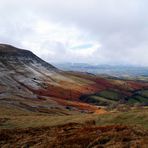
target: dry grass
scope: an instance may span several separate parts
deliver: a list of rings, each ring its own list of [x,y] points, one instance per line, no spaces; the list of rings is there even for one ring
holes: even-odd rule
[[[72,122],[79,123],[84,123],[87,121],[91,120],[95,120],[96,124],[101,126],[102,125],[111,125],[118,124],[135,126],[139,126],[143,128],[148,129],[148,108],[145,108],[133,109],[126,112],[119,112],[117,111],[113,112],[109,112],[101,114],[96,113],[94,114],[77,113],[67,112],[70,115],[54,115],[46,113],[29,112],[29,111],[24,110],[20,110],[17,108],[13,108],[7,107],[5,108],[1,106],[0,109],[0,127],[1,129],[6,128],[23,128],[32,127],[49,126],[60,125]]]
[[[121,112],[115,111],[100,115],[96,114],[85,114],[83,113],[67,115],[50,115],[46,113],[42,113],[32,112],[17,108],[12,108],[9,106],[5,107],[1,105],[0,112],[0,147],[4,148],[11,147],[32,147],[36,148],[40,147],[71,148],[84,148],[107,147],[114,148],[131,147],[135,147],[146,148],[148,144],[148,108],[133,109],[126,112]]]
[[[137,109],[137,108],[135,109],[128,110],[125,112],[120,112],[116,111],[109,114],[104,114],[97,117],[96,121],[97,125],[107,125],[118,124],[134,126],[138,126],[144,128],[148,130],[148,108],[141,108]]]
[[[43,147],[56,148],[93,148],[97,147],[116,148],[137,147],[143,148],[147,146],[148,144],[148,132],[142,129],[125,126],[120,126],[116,125],[112,126],[108,126],[98,127],[93,125],[72,123],[71,123],[59,126],[48,127],[32,128],[21,129],[3,130],[0,131],[0,147],[4,148],[9,147],[26,147],[39,148]]]
[[[90,120],[94,118],[95,117],[91,115],[93,114],[87,114],[67,111],[68,114],[66,115],[61,115],[45,113],[33,112],[21,109],[16,107],[16,108],[9,106],[5,106],[5,107],[1,105],[0,108],[0,129],[9,128],[20,128],[35,127],[46,126],[50,126],[59,125],[71,122],[83,123],[84,122],[87,120]],[[8,120],[5,120],[6,119]]]
[[[8,119],[5,123],[3,122],[0,126],[0,128],[20,128],[35,127],[48,126],[61,125],[67,123],[73,122],[80,123],[84,123],[86,121],[95,119],[94,118],[94,116],[85,114],[81,114],[79,115],[71,115],[55,116],[42,115],[24,116],[18,116],[14,117],[6,116],[0,117],[2,119],[3,117],[3,119],[7,118]]]

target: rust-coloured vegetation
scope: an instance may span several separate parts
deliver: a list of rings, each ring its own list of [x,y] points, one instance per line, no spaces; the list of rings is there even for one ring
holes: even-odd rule
[[[118,125],[104,126],[99,127],[94,125],[93,121],[89,123],[89,125],[88,122],[85,124],[71,123],[63,125],[51,127],[29,128],[25,129],[1,130],[0,133],[0,147],[31,147],[38,148],[42,147],[57,148],[85,148],[106,147],[114,147],[119,148],[138,147],[143,148],[147,146],[148,144],[148,134],[145,130],[134,127],[122,126]]]

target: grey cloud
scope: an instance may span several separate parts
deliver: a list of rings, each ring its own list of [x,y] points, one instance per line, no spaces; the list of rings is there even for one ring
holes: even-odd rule
[[[39,52],[36,53],[43,58],[49,61],[51,60],[57,62],[70,60],[75,62],[79,60],[84,60],[82,62],[104,63],[121,64],[121,63],[128,64],[135,64],[148,65],[148,22],[148,10],[147,8],[148,4],[147,0],[91,0],[51,0],[42,0],[36,1],[34,0],[30,1],[28,0],[24,1],[14,0],[10,1],[6,0],[7,1],[0,2],[0,38],[1,42],[6,42],[14,44],[17,46],[23,46],[20,41],[30,37],[32,42],[37,43],[40,38],[35,32],[32,24],[39,20],[45,20],[52,21],[56,23],[60,23],[67,27],[74,26],[83,32],[86,32],[90,38],[94,38],[98,43],[102,45],[95,53],[94,55],[86,58],[77,57],[70,54],[70,52],[67,52],[65,45],[61,42],[50,41],[47,39],[38,43],[39,49],[44,49],[45,53],[49,50],[54,51],[56,55],[53,54],[52,58],[47,56],[50,54],[42,54]]]

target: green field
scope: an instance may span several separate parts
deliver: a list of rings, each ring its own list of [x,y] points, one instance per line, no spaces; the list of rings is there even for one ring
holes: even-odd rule
[[[119,99],[119,93],[114,91],[109,90],[105,90],[103,91],[98,93],[99,96],[106,98],[110,100],[118,101]]]
[[[141,95],[148,98],[148,90],[142,90],[141,93]]]

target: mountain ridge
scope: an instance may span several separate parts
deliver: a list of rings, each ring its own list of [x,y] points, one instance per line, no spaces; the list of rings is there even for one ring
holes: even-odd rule
[[[33,60],[34,60],[39,63],[42,63],[42,65],[50,69],[52,69],[56,70],[57,68],[50,64],[46,62],[40,58],[30,51],[28,50],[17,48],[13,46],[5,44],[0,44],[0,57],[1,61],[4,60],[8,60],[8,59],[12,61],[17,61],[17,60],[29,62],[33,62]]]
[[[18,107],[19,109],[23,109],[35,112],[45,112],[54,114],[65,114],[65,110],[82,112],[81,111],[97,112],[95,111],[98,110],[98,106],[105,106],[116,105],[122,103],[143,103],[147,104],[147,98],[148,84],[146,81],[145,83],[136,81],[118,79],[110,77],[104,77],[83,72],[71,72],[59,70],[59,69],[44,61],[31,52],[27,50],[22,50],[12,46],[6,45],[1,45],[0,48],[0,104],[5,106]],[[4,49],[7,49],[7,52],[4,52]],[[11,53],[11,49],[13,50],[13,54]]]
[[[1,104],[7,104],[31,110],[35,108],[39,111],[40,105],[47,110],[55,107],[65,109],[66,104],[68,103],[63,100],[70,98],[68,100],[75,99],[72,101],[76,101],[79,97],[81,93],[87,92],[91,91],[86,89],[87,85],[89,86],[89,84],[82,82],[78,82],[74,80],[68,75],[64,72],[60,70],[48,63],[44,61],[31,52],[27,50],[18,49],[18,48],[8,45],[1,44],[0,49],[0,69],[1,73],[0,74],[0,98]],[[91,105],[81,104],[88,107],[79,107],[82,108],[87,108]],[[78,103],[71,102],[74,106]],[[47,104],[43,103],[43,99]],[[90,89],[92,88],[90,85]],[[34,104],[32,107],[32,103]],[[94,108],[96,107],[91,107]]]

